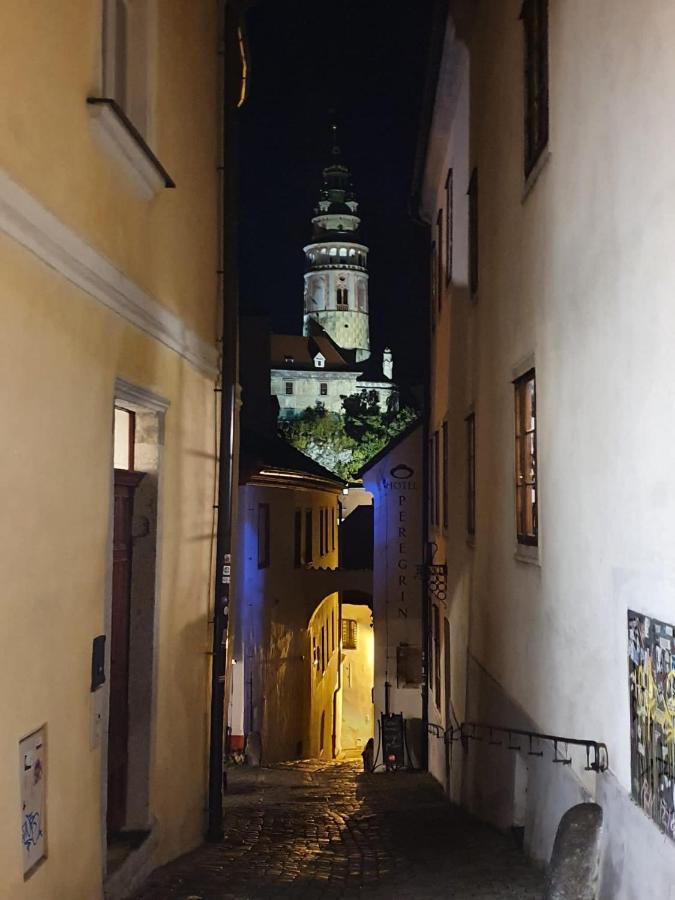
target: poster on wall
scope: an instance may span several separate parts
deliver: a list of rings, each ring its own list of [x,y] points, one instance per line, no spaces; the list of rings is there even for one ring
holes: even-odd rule
[[[639,613],[628,611],[628,638],[631,738],[631,777],[633,797],[671,839],[675,837],[675,627]]]
[[[45,730],[44,726],[20,741],[19,745],[21,817],[21,839],[23,851],[23,870],[25,878],[33,869],[46,855],[45,779],[46,770],[45,765],[46,759]]]

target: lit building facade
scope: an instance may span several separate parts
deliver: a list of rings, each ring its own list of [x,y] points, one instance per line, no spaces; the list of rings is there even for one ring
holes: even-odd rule
[[[502,828],[520,829],[529,854],[547,863],[560,817],[571,805],[589,800],[601,805],[604,814],[598,897],[609,900],[667,896],[675,869],[673,834],[673,743],[667,682],[671,682],[674,623],[675,480],[672,467],[673,421],[669,416],[674,370],[669,338],[675,324],[672,301],[675,281],[671,250],[675,229],[664,184],[670,182],[675,66],[664,34],[672,34],[675,18],[667,3],[652,7],[648,17],[631,2],[602,0],[590,5],[539,0],[511,0],[497,4],[450,2],[447,29],[440,37],[430,117],[422,137],[416,204],[431,230],[432,291],[430,308],[431,394],[429,417],[428,535],[448,573],[446,597],[429,597],[429,690],[430,768],[454,799]],[[501,731],[445,746],[442,733],[470,721],[606,743],[610,767],[600,773],[588,767],[584,749],[558,745],[558,757],[572,762],[554,765],[552,742],[529,743]]]
[[[271,374],[271,393],[278,399],[281,418],[291,417],[320,402],[329,412],[342,413],[342,398],[364,391],[376,391],[382,412],[398,406],[398,393],[393,377],[393,358],[390,349],[385,349],[381,362],[372,358],[370,349],[368,247],[361,241],[358,205],[352,188],[350,171],[343,161],[340,150],[334,140],[331,163],[323,170],[323,185],[312,222],[312,241],[304,247],[305,261],[303,335],[274,335],[272,339]]]

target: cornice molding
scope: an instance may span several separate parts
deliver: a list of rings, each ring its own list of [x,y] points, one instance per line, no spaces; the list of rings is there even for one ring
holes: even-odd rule
[[[186,326],[180,318],[165,308],[118,269],[113,263],[74,232],[16,182],[4,171],[0,169],[0,231],[14,240],[77,287],[125,320],[178,354],[207,376],[215,378],[217,371],[217,348],[204,341]]]

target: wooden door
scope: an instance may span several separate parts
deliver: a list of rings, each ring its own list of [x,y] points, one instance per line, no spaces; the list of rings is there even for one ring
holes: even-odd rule
[[[109,834],[119,831],[125,826],[128,759],[128,701],[129,679],[129,643],[132,549],[132,524],[134,491],[144,474],[115,469],[114,484],[113,563],[112,592],[112,610],[110,648],[110,688],[108,742],[108,781],[107,826]]]

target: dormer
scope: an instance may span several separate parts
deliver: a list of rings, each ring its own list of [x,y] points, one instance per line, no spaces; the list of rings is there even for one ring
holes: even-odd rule
[[[325,358],[321,352],[317,352],[314,358],[314,362],[315,368],[325,368]]]

